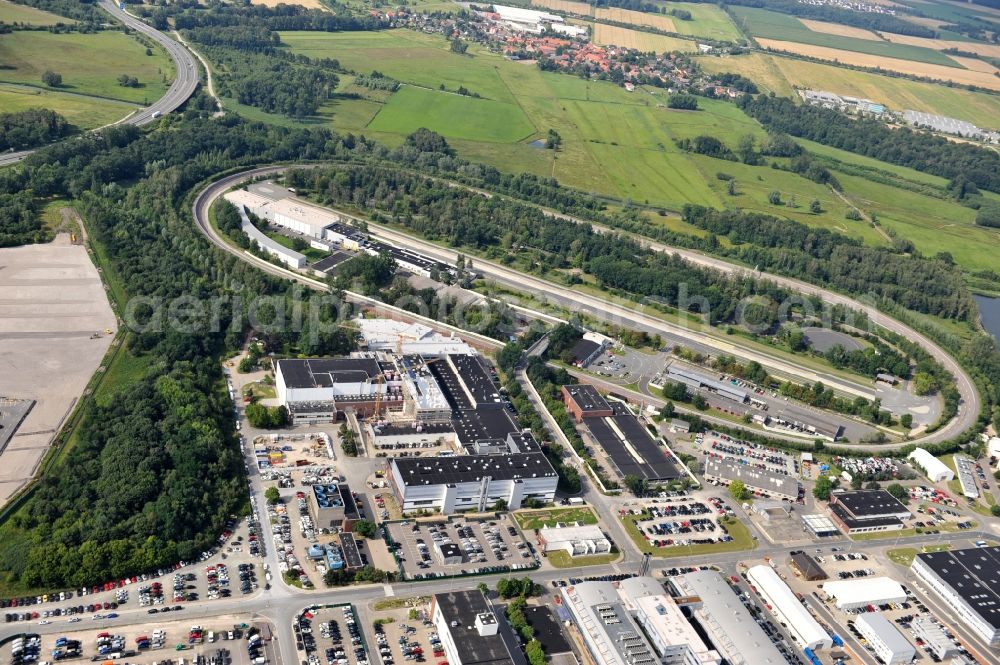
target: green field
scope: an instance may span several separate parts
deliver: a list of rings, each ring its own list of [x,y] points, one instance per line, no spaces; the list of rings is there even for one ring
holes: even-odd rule
[[[606,565],[612,563],[621,557],[620,552],[613,552],[606,554],[583,556],[570,556],[566,551],[554,551],[546,554],[546,558],[553,567],[563,569],[599,565]]]
[[[690,12],[693,20],[685,21],[672,16],[674,25],[678,34],[696,36],[721,41],[731,41],[735,42],[741,40],[741,34],[724,10],[714,4],[676,2],[665,0],[657,0],[654,4],[667,10],[668,14],[671,9],[677,9]]]
[[[39,26],[49,26],[61,23],[66,24],[74,24],[74,20],[28,6],[16,4],[7,0],[0,0],[0,22],[8,24],[18,23]]]
[[[25,86],[0,84],[0,109],[4,112],[15,112],[33,108],[46,108],[61,114],[72,124],[82,130],[95,128],[120,120],[137,107],[127,103],[34,88]]]
[[[789,97],[796,96],[795,89],[820,89],[836,93],[875,100],[896,111],[911,109],[963,119],[984,128],[1000,128],[1000,95],[986,92],[974,92],[959,88],[854,70],[838,66],[761,53],[752,53],[739,56],[720,57],[699,57],[698,64],[707,71],[715,73],[730,72],[740,73],[755,81],[762,90]]]
[[[62,34],[33,31],[19,31],[0,37],[0,82],[12,82],[42,86],[41,76],[47,69],[61,74],[64,83],[58,90],[143,104],[151,103],[164,94],[174,74],[171,60],[159,49],[154,49],[152,56],[145,56],[145,47],[134,38],[119,32],[107,31],[91,34],[70,33]],[[117,80],[122,73],[138,78],[141,88],[122,87]]]
[[[754,37],[802,43],[873,55],[934,64],[951,67],[961,67],[957,63],[938,51],[926,48],[882,41],[869,40],[815,32],[806,28],[796,17],[762,9],[743,7],[731,7],[738,20]]]
[[[533,530],[546,526],[551,527],[559,523],[581,522],[588,525],[597,524],[598,520],[594,512],[588,507],[571,507],[569,508],[557,508],[542,510],[524,510],[513,513],[515,519],[522,530]]]
[[[368,125],[372,130],[408,134],[422,127],[453,137],[490,142],[511,142],[523,139],[534,133],[536,129],[515,104],[483,99],[411,86],[404,86],[391,97],[389,101]]]
[[[686,203],[751,209],[850,235],[872,245],[887,245],[890,239],[865,222],[845,219],[849,206],[830,189],[788,171],[686,153],[677,148],[676,141],[704,134],[717,137],[734,150],[742,134],[762,139],[766,132],[730,102],[699,99],[700,111],[668,110],[663,90],[641,88],[631,93],[609,82],[584,80],[570,75],[541,72],[535,65],[517,64],[473,46],[465,57],[451,53],[442,38],[398,29],[383,33],[283,33],[282,38],[293,52],[338,59],[347,67],[361,72],[377,69],[407,84],[383,103],[384,96],[363,94],[366,98],[339,96],[324,104],[314,123],[331,123],[339,130],[360,133],[390,145],[398,145],[406,134],[422,125],[442,133],[462,156],[514,173],[525,172],[555,177],[565,185],[624,201],[645,203],[677,211]],[[886,185],[861,175],[837,174],[849,200],[862,209],[876,211],[883,226],[914,242],[925,255],[948,250],[965,269],[989,268],[991,253],[983,247],[1000,247],[999,231],[973,226],[974,211],[948,200],[892,186],[941,188],[943,179],[806,142],[805,146],[831,162],[887,173],[892,180]],[[563,137],[558,152],[530,146],[530,140],[543,138],[550,127]],[[1000,98],[980,93],[971,108],[980,116]],[[833,73],[864,76],[893,83],[938,87],[828,67]],[[479,100],[436,90],[442,82],[448,91],[462,86],[483,96]],[[719,172],[736,178],[737,195],[730,196]],[[767,195],[776,189],[791,206],[769,204]],[[820,200],[822,212],[813,215],[809,210],[811,200]],[[346,76],[339,92],[357,91]],[[972,94],[941,86],[941,95]],[[251,110],[247,115],[266,119],[267,114]],[[704,59],[728,64],[742,59]]]

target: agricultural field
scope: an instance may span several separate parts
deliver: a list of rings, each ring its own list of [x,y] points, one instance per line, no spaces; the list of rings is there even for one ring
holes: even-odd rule
[[[124,102],[108,100],[17,85],[0,84],[0,108],[4,112],[16,112],[34,108],[43,108],[51,110],[62,115],[73,125],[81,130],[91,129],[113,123],[125,117],[139,107]]]
[[[759,141],[766,135],[762,128],[730,102],[700,99],[698,112],[665,109],[666,92],[642,87],[631,93],[610,83],[539,71],[536,66],[512,62],[473,46],[464,57],[450,52],[443,38],[401,30],[384,33],[284,33],[281,38],[291,51],[339,59],[346,67],[362,71],[376,69],[405,83],[392,96],[361,98],[339,97],[325,104],[317,121],[397,146],[411,130],[425,126],[442,133],[462,156],[511,172],[528,172],[557,178],[561,183],[585,191],[677,211],[686,203],[756,210],[813,226],[839,231],[873,245],[888,245],[890,238],[866,222],[846,220],[845,213],[852,205],[877,212],[884,228],[896,230],[928,255],[947,250],[966,267],[984,267],[991,254],[982,247],[1000,246],[998,232],[972,227],[974,212],[949,200],[906,189],[941,189],[942,179],[806,142],[808,148],[851,174],[837,172],[848,202],[830,189],[783,169],[751,165],[683,152],[675,142],[705,134],[716,137],[734,151],[741,136],[750,135]],[[981,121],[1000,98],[757,54],[738,58],[700,58],[705,63],[718,64],[720,71],[742,71],[730,64],[747,61],[767,64],[791,91],[782,69],[786,62],[796,67],[818,67],[803,73],[833,87],[836,76],[856,77],[873,88],[862,96],[883,99],[877,92],[898,84],[915,97],[926,89],[956,96],[952,103],[977,110],[969,120]],[[558,151],[532,146],[552,128],[563,138]],[[437,90],[442,82],[448,92],[462,86],[483,96],[480,100]],[[727,182],[718,177],[720,173],[736,180],[735,194],[729,194]],[[767,199],[771,191],[781,192],[782,205],[772,205]],[[820,213],[809,211],[812,199],[820,201]],[[341,92],[353,90],[349,76],[344,79]],[[884,171],[883,183],[868,175]]]
[[[8,24],[18,23],[39,26],[49,26],[61,23],[66,24],[72,24],[76,21],[25,5],[16,4],[7,0],[0,0],[0,22]]]
[[[885,39],[893,43],[902,44],[937,50],[955,49],[994,58],[1000,57],[1000,45],[982,43],[965,40],[934,39],[905,35],[899,35],[891,33],[883,33]]]
[[[532,0],[531,5],[534,7],[538,7],[550,9],[556,11],[583,16],[592,16],[593,12],[593,6],[585,2],[580,2],[573,0]]]
[[[737,17],[738,22],[758,40],[777,40],[839,51],[850,52],[883,58],[891,58],[947,67],[959,68],[958,64],[936,50],[879,40],[866,39],[810,30],[796,17],[761,9],[733,6],[732,10]],[[832,60],[837,57],[827,57]]]
[[[150,103],[163,96],[174,74],[171,60],[158,48],[154,48],[151,56],[145,56],[145,47],[137,39],[120,32],[108,31],[91,34],[70,33],[62,34],[33,31],[19,31],[4,36],[0,43],[0,82],[19,83],[42,86],[41,76],[47,69],[62,75],[63,85],[57,90],[141,104]],[[141,84],[139,88],[122,87],[117,80],[122,73],[137,78]]]
[[[270,7],[274,7],[280,4],[288,4],[301,6],[310,9],[321,9],[325,7],[320,0],[251,0],[251,3]]]
[[[809,30],[815,32],[846,37],[876,41],[882,40],[877,34],[867,29],[808,19],[798,18],[797,20]]]
[[[952,81],[959,84],[974,85],[993,90],[1000,90],[1000,78],[989,73],[961,68],[958,62],[943,54],[936,52],[955,66],[948,66],[918,62],[832,48],[779,40],[759,38],[758,42],[762,47],[776,51],[797,54],[828,61],[869,68],[875,68],[944,81]]]
[[[698,63],[706,72],[737,72],[753,80],[763,89],[781,96],[795,97],[795,89],[820,89],[836,93],[875,100],[896,111],[909,109],[950,116],[965,120],[985,128],[1000,128],[1000,95],[976,92],[879,74],[857,71],[831,65],[760,53],[753,53],[731,57],[698,57]]]
[[[612,45],[639,50],[639,51],[661,53],[673,51],[688,52],[697,52],[697,42],[658,34],[598,23],[592,25],[593,43],[600,45]]]
[[[739,42],[743,37],[724,10],[714,4],[693,3],[658,0],[652,4],[664,8],[668,12],[673,9],[683,10],[691,13],[692,19],[687,21],[672,17],[677,34],[687,35],[722,41]]]
[[[677,32],[674,21],[667,16],[617,8],[596,8],[594,14],[597,19],[639,26],[646,26],[669,32]]]
[[[453,93],[406,85],[396,92],[368,125],[373,131],[408,134],[422,127],[457,138],[483,141],[508,143],[522,140],[535,133],[536,129],[515,104],[486,99],[478,99]]]

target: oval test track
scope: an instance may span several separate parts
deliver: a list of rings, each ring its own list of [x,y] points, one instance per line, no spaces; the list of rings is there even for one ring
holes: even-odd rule
[[[646,240],[641,241],[653,251],[672,252],[698,265],[736,276],[746,276],[768,280],[792,290],[819,297],[829,303],[842,305],[863,312],[880,326],[918,343],[954,376],[961,398],[955,418],[935,432],[912,441],[889,444],[852,444],[850,448],[872,452],[894,450],[918,442],[937,442],[956,436],[974,424],[980,412],[980,397],[971,379],[954,358],[930,339],[906,325],[885,315],[875,308],[838,293],[799,280],[750,270],[713,257]],[[208,221],[208,211],[212,203],[228,189],[248,179],[279,174],[296,166],[282,165],[260,167],[227,176],[210,184],[197,194],[192,205],[192,214],[199,229],[217,247],[231,253],[273,275],[293,280],[316,289],[327,289],[326,284],[275,265],[232,246],[219,236]],[[612,313],[622,320],[677,333],[671,324],[599,298],[571,290],[556,284],[535,278],[477,257],[476,262],[479,271],[507,282],[514,280],[522,286],[529,283],[535,288],[571,301],[578,306]],[[438,257],[447,256],[447,250],[417,238],[370,223],[372,234]],[[547,213],[579,223],[587,223],[603,232],[614,230],[548,210]],[[355,294],[347,294],[354,301],[386,307],[386,303]],[[298,168],[317,168],[326,164],[302,165]],[[496,340],[475,335],[480,341],[489,340],[496,346]],[[677,327],[682,334],[692,335],[692,331]]]

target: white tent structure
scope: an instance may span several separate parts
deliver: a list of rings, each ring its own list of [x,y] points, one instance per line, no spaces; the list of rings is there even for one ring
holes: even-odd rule
[[[837,608],[843,610],[852,609],[869,605],[880,605],[890,603],[900,603],[905,602],[907,595],[899,583],[887,577],[872,577],[826,582],[823,586],[823,591],[830,597],[835,599]]]
[[[792,637],[798,642],[800,647],[813,649],[828,648],[832,646],[832,640],[788,586],[773,569],[765,565],[757,565],[747,570],[747,579],[751,582],[777,618],[786,625]]]
[[[908,458],[921,468],[931,481],[937,483],[943,480],[948,481],[953,480],[955,476],[954,472],[946,465],[923,448],[916,448],[909,454]]]

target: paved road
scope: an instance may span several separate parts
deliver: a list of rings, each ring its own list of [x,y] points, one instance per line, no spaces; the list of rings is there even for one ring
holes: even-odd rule
[[[614,301],[583,293],[517,271],[483,259],[476,259],[476,271],[493,280],[577,311],[635,329],[655,333],[682,334],[719,347],[719,343],[714,338],[650,316]],[[962,398],[956,418],[935,433],[909,442],[871,445],[853,444],[855,450],[888,451],[921,441],[930,442],[941,440],[965,430],[979,414],[979,396],[969,377],[951,356],[931,341],[906,325],[885,316],[872,307],[849,298],[800,281],[757,272],[756,277],[766,278],[823,298],[830,302],[861,309],[881,325],[919,343],[942,362],[955,376]],[[232,186],[254,177],[271,176],[282,173],[288,166],[272,166],[258,168],[225,177],[202,190],[194,201],[192,211],[196,223],[211,242],[270,273],[318,289],[328,288],[322,282],[297,274],[233,247],[218,236],[208,222],[208,210],[212,202]],[[415,237],[369,222],[369,230],[374,236],[450,262],[454,260],[454,252]],[[778,366],[792,375],[820,381],[835,388],[843,382],[836,377],[820,376],[787,362],[756,351],[739,348],[729,342],[723,342],[723,351],[756,360],[769,367]],[[657,245],[663,251],[675,251],[702,264],[730,273],[750,274],[748,270],[711,257]],[[348,295],[356,301],[373,303],[378,302],[353,293]]]
[[[151,105],[126,117],[117,124],[144,125],[154,121],[153,114],[165,114],[173,111],[185,102],[194,92],[199,80],[199,72],[192,54],[176,41],[137,18],[120,9],[116,3],[109,0],[101,0],[100,6],[131,29],[144,35],[162,46],[173,60],[176,72],[175,78],[165,95]],[[33,149],[0,155],[0,168],[20,161],[37,150]]]

